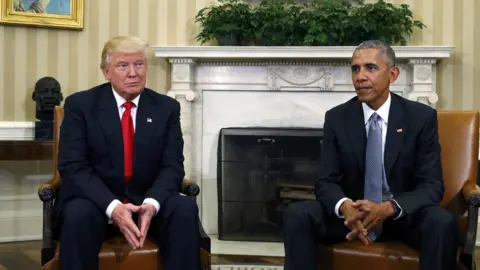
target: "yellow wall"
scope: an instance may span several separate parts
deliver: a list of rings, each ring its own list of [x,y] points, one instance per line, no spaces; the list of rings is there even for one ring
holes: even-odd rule
[[[414,17],[421,20],[428,27],[421,31],[417,31],[412,39],[411,44],[418,45],[451,45],[455,46],[453,57],[447,60],[442,61],[439,65],[439,73],[437,77],[437,83],[439,98],[438,108],[446,110],[450,109],[475,110],[480,110],[480,89],[475,89],[480,86],[480,52],[474,50],[480,47],[480,1],[476,0],[393,0],[389,2],[397,4],[405,3],[411,6],[414,13]]]
[[[87,89],[105,81],[99,68],[101,49],[109,37],[117,35],[136,35],[148,41],[150,45],[195,45],[195,32],[194,17],[199,9],[209,4],[214,0],[85,0],[85,13],[84,30],[80,32],[68,30],[27,28],[22,26],[8,26],[0,25],[0,121],[33,121],[35,117],[35,105],[30,97],[36,81],[45,76],[54,76],[60,83],[65,97],[74,92]],[[149,61],[150,67],[147,86],[161,92],[166,92],[167,86],[168,66],[165,61],[157,59],[151,56]]]
[[[98,67],[102,45],[109,37],[122,34],[137,35],[147,40],[152,45],[195,45],[195,28],[193,19],[197,11],[215,0],[85,0],[85,28],[82,32],[53,29],[39,29],[16,26],[8,26],[0,25],[0,121],[34,121],[35,108],[31,95],[35,82],[43,76],[53,76],[60,82],[65,96],[74,92],[88,88],[105,81]],[[417,45],[456,45],[453,57],[439,65],[440,73],[437,80],[440,97],[439,109],[480,109],[480,90],[474,92],[474,87],[480,84],[480,68],[474,64],[480,62],[480,53],[475,53],[474,47],[480,48],[480,2],[473,0],[390,0],[396,4],[406,3],[412,6],[415,17],[420,19],[429,27],[421,32],[416,32],[411,43]],[[165,92],[167,88],[168,65],[162,60],[151,58],[148,86],[160,92]]]

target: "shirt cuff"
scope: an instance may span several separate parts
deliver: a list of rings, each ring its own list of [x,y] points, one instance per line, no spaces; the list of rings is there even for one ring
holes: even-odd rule
[[[113,200],[109,205],[106,210],[106,214],[108,218],[108,222],[109,224],[113,223],[112,216],[113,211],[118,204],[122,204],[121,203],[120,201],[116,199],[117,200]]]
[[[340,199],[335,206],[335,214],[340,218],[344,218],[344,217],[343,213],[340,213],[339,209],[343,202],[347,200],[351,200],[350,199],[346,197],[341,199]]]
[[[396,200],[392,199],[391,201],[392,201],[397,205],[400,210],[400,212],[397,216],[392,219],[395,220],[403,216],[404,213],[402,208],[400,206]]]
[[[143,204],[145,204],[149,203],[153,205],[156,209],[156,213],[154,214],[157,214],[160,209],[160,205],[159,205],[158,201],[154,200],[156,199],[150,198],[145,198],[143,202]]]

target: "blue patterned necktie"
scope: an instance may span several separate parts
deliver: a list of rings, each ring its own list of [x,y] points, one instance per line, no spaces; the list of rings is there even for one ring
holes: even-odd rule
[[[382,188],[384,172],[382,153],[382,137],[381,118],[377,113],[373,113],[370,119],[370,123],[367,141],[366,154],[365,179],[364,194],[364,199],[376,203],[382,203]],[[381,226],[374,231],[370,231],[368,235],[371,241],[373,241],[381,234]]]

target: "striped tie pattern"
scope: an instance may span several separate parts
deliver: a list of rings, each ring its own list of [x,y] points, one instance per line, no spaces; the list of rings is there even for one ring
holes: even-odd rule
[[[366,154],[365,179],[364,194],[364,199],[376,203],[382,203],[382,186],[384,174],[384,169],[382,155],[382,137],[381,118],[377,113],[373,113],[370,119],[370,123],[367,141]],[[372,242],[381,234],[381,226],[377,230],[369,232],[368,236]]]

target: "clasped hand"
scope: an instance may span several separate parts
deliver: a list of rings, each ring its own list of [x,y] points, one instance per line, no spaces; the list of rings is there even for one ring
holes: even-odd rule
[[[112,213],[112,218],[115,223],[133,249],[139,248],[143,246],[150,224],[151,220],[153,216],[156,212],[155,206],[151,204],[146,204],[138,206],[128,203],[126,204],[120,204],[116,206]],[[138,213],[138,227],[134,222],[132,218],[132,213]]]
[[[352,230],[347,234],[346,239],[351,240],[358,239],[366,245],[367,245],[371,242],[367,236],[370,230],[375,228],[382,223],[389,217],[393,215],[393,210],[391,202],[376,203],[366,200],[359,200],[355,202],[348,200],[341,205],[340,211],[344,214],[345,225]]]

